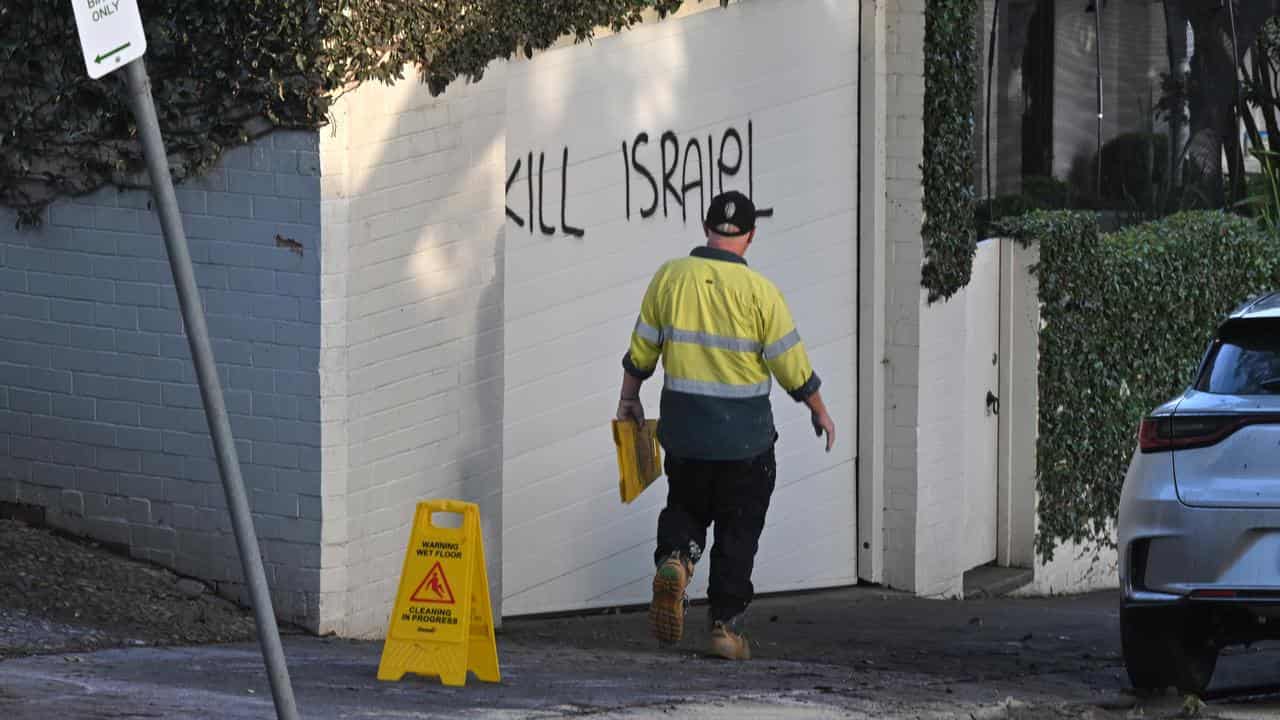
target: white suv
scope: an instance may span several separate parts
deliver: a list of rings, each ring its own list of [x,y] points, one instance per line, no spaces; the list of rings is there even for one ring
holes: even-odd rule
[[[1155,689],[1173,685],[1185,692],[1201,693],[1209,683],[1222,646],[1280,637],[1280,292],[1257,299],[1237,310],[1222,324],[1203,361],[1194,386],[1177,399],[1155,410],[1141,425],[1139,445],[1124,483],[1119,511],[1118,542],[1122,599],[1120,619],[1124,660],[1134,687]]]

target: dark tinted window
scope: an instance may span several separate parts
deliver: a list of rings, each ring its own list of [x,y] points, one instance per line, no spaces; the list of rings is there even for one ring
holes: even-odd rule
[[[1218,394],[1243,395],[1280,394],[1280,322],[1267,320],[1241,321],[1226,329],[1215,346],[1198,387],[1201,391]]]
[[[1249,140],[1244,128],[1230,134],[1223,153],[1198,151],[1202,112],[1231,116],[1231,86],[1235,77],[1221,32],[1194,31],[1188,18],[1224,3],[1084,0],[1021,0],[1004,3],[988,0],[980,3],[979,60],[973,118],[975,126],[979,232],[998,233],[988,221],[1037,209],[1076,209],[1089,212],[1104,211],[1108,222],[1126,224],[1195,208],[1236,204],[1222,192],[1223,178],[1264,178],[1262,162],[1251,151],[1255,142],[1275,150],[1275,134]],[[1241,40],[1262,36],[1261,43],[1238,49],[1250,59],[1240,67],[1252,71],[1255,61],[1269,66],[1242,97],[1263,132],[1277,116],[1273,76],[1277,47],[1274,23],[1257,33],[1267,13],[1238,11]],[[1244,167],[1237,169],[1223,157],[1242,157]],[[1264,6],[1260,0],[1240,1],[1239,8]],[[1204,58],[1221,57],[1224,61],[1199,67]],[[1186,149],[1193,134],[1197,139],[1194,153]],[[1225,9],[1215,16],[1226,24]],[[1186,59],[1198,68],[1189,73]]]

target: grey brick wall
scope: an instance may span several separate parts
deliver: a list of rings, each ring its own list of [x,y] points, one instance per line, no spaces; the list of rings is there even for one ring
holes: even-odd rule
[[[44,506],[54,525],[128,547],[130,554],[215,583],[225,595],[243,596],[240,566],[158,223],[147,192],[110,189],[52,206],[40,229],[18,231],[13,213],[0,209],[0,499]],[[319,349],[320,345],[320,189],[318,135],[314,132],[279,132],[229,153],[205,177],[180,185],[178,191],[223,385],[279,615],[312,626],[318,614],[320,455]],[[300,242],[300,252],[277,238]]]

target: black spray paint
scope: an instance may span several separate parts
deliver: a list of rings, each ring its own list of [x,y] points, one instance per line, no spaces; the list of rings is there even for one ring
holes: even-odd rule
[[[696,188],[699,193],[699,222],[705,215],[706,201],[731,187],[736,178],[745,174],[746,194],[754,200],[754,139],[753,124],[748,121],[745,144],[740,130],[731,126],[723,132],[717,146],[714,134],[706,136],[705,155],[701,138],[691,138],[684,144],[682,158],[680,138],[674,131],[663,131],[657,152],[662,181],[661,189],[657,179],[642,159],[642,148],[648,144],[650,137],[647,132],[638,133],[629,147],[624,140],[622,150],[626,174],[624,207],[627,220],[632,219],[632,172],[640,175],[648,184],[650,191],[650,204],[640,209],[640,218],[648,218],[655,214],[660,199],[664,217],[670,217],[672,201],[679,206],[682,222],[688,223],[690,195]],[[773,208],[758,208],[757,212],[760,217],[772,217]],[[673,182],[677,172],[681,174],[679,187]],[[696,164],[689,164],[695,154]],[[705,156],[705,176],[702,163]]]
[[[583,237],[585,234],[585,230],[569,225],[566,216],[567,200],[568,194],[567,190],[568,158],[568,149],[566,145],[563,151],[561,170],[561,209],[560,218],[561,230],[567,235],[575,237]]]
[[[681,200],[682,222],[687,222],[688,193],[696,187],[699,193],[699,204],[700,210],[698,218],[705,218],[706,215],[702,168],[703,154],[697,138],[691,138],[685,148],[685,154],[682,171]],[[697,154],[697,162],[695,166],[697,173],[696,180],[690,181],[689,176],[689,161],[694,155],[695,150]]]
[[[508,195],[511,187],[518,176],[522,166],[522,159],[517,159],[516,163],[506,182],[505,190]],[[509,205],[505,209],[507,217],[516,222],[519,227],[524,227],[524,220],[511,209]]]
[[[683,202],[680,194],[676,187],[672,184],[671,180],[677,169],[680,156],[680,144],[675,132],[667,131],[661,135],[660,149],[663,177],[663,196],[662,201],[664,218],[669,217],[667,200],[669,196],[673,196],[683,211]],[[668,143],[671,147],[671,162],[668,166]]]
[[[698,191],[698,222],[705,216],[707,200],[736,183],[730,182],[745,174],[746,194],[754,199],[754,126],[748,121],[745,141],[737,128],[731,126],[723,132],[717,146],[714,134],[708,134],[704,147],[700,138],[690,137],[682,147],[679,135],[670,129],[660,134],[655,158],[651,149],[649,132],[639,132],[630,143],[622,140],[621,147],[624,168],[625,218],[632,220],[632,175],[638,175],[643,181],[638,186],[648,185],[648,204],[638,207],[640,219],[648,219],[656,214],[661,202],[663,217],[670,217],[672,201],[679,209],[682,222],[687,224],[692,191]],[[528,187],[527,217],[520,216],[509,205],[505,207],[506,216],[523,229],[528,218],[528,233],[535,234],[535,212],[537,231],[548,236],[555,235],[558,229],[545,223],[545,152],[539,152],[536,194],[534,183],[534,154],[530,151],[525,158],[518,158],[506,181],[507,194],[524,168]],[[562,153],[560,195],[559,233],[573,237],[585,237],[585,230],[570,225],[568,219],[568,183],[569,149],[566,145]],[[656,158],[661,184],[645,160],[647,155],[650,163]],[[773,216],[772,208],[757,208],[757,214],[762,217]]]
[[[526,158],[518,158],[506,181],[505,191],[509,195],[511,187],[519,176],[522,166],[526,169],[528,192],[527,216],[529,233],[534,234],[536,226],[541,233],[548,236],[556,234],[556,227],[547,225],[545,221],[545,153],[539,153],[538,162],[536,195],[534,183],[534,157],[531,151]],[[583,229],[570,225],[567,218],[568,180],[568,148],[564,147],[562,154],[560,208],[560,232],[571,237],[581,237],[586,233]],[[520,227],[524,228],[527,221],[507,204],[505,210],[507,216]]]
[[[543,201],[545,197],[543,182],[544,177],[545,159],[545,153],[539,153],[539,160],[538,183],[538,222],[541,232],[545,235],[555,235],[555,228],[546,225],[543,219]],[[562,206],[564,205],[563,198],[562,199]]]
[[[648,218],[655,214],[658,202],[658,188],[655,178],[645,165],[639,160],[638,153],[641,146],[647,144],[650,136],[645,132],[641,132],[636,137],[632,145],[631,160],[636,169],[649,183],[652,195],[652,201],[647,209],[641,209],[640,213],[642,218]],[[630,220],[630,213],[628,209],[627,219]]]

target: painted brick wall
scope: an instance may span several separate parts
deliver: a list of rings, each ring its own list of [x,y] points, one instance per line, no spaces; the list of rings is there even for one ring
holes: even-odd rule
[[[920,165],[923,155],[924,0],[891,0],[887,3],[886,34],[887,88],[886,187],[886,348],[885,439],[886,453],[884,522],[885,584],[910,591],[915,589],[917,479],[915,461],[917,442],[919,311],[921,303],[920,272],[923,258],[920,231],[923,210]]]
[[[334,108],[334,124],[321,132],[324,231],[322,384],[324,472],[321,629],[351,636],[376,637],[385,632],[416,502],[433,498],[456,498],[480,503],[494,600],[501,597],[500,551],[503,384],[503,191],[505,180],[505,65],[498,62],[478,85],[454,84],[442,98],[432,98],[415,76],[389,87],[370,83],[343,97]]]
[[[56,526],[127,547],[132,555],[217,583],[220,593],[242,596],[242,576],[159,226],[147,192],[106,189],[85,197],[53,205],[39,230],[15,231],[13,213],[0,209],[0,499],[41,505]],[[179,186],[178,193],[267,570],[281,617],[311,625],[316,618],[319,523],[319,159],[315,132],[279,132],[227,154],[205,177]],[[278,245],[277,237],[299,242],[299,252]]]
[[[917,526],[916,591],[927,596],[959,596],[962,591],[962,563],[966,510],[965,498],[966,466],[964,459],[967,440],[964,421],[969,418],[961,402],[972,393],[966,371],[966,288],[948,301],[921,309],[919,432],[918,454],[912,458],[917,475]]]

